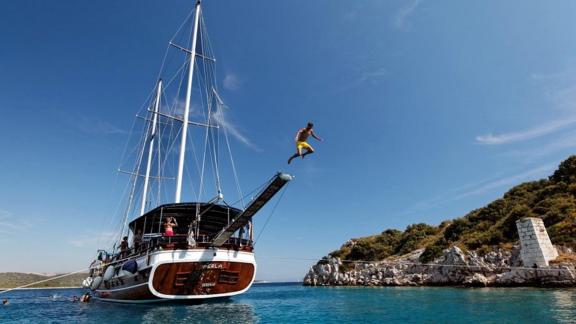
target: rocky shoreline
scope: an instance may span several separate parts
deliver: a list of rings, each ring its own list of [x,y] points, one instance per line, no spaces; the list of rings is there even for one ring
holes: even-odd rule
[[[444,251],[442,256],[429,263],[423,264],[418,260],[424,249],[420,249],[403,256],[376,262],[353,263],[345,266],[340,258],[326,257],[310,268],[303,281],[304,286],[455,286],[478,287],[503,287],[526,286],[549,287],[576,287],[576,266],[571,263],[556,263],[547,267],[529,268],[523,266],[520,254],[520,249],[517,245],[511,250],[498,249],[481,256],[474,251],[465,252],[455,246]]]

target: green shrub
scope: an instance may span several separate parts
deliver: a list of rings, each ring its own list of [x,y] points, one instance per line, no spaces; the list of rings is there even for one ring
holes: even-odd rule
[[[404,232],[394,229],[385,230],[378,235],[357,239],[354,248],[346,247],[329,254],[345,260],[380,260],[393,255],[401,255],[425,246],[425,250],[420,259],[424,262],[428,262],[441,255],[443,250],[455,244],[467,249],[481,251],[489,251],[497,246],[510,248],[518,239],[516,220],[525,217],[541,217],[546,225],[551,241],[555,244],[562,244],[576,248],[576,156],[572,156],[560,164],[554,174],[547,179],[523,183],[512,188],[500,198],[485,206],[471,211],[463,217],[448,221],[444,221],[437,227],[424,224],[409,225]]]
[[[423,263],[428,263],[441,256],[444,250],[449,247],[448,243],[444,238],[440,238],[431,245],[427,247],[426,248],[425,250],[419,258],[419,260]]]
[[[554,182],[576,183],[576,156],[571,156],[566,160],[561,163],[559,167],[549,179]]]
[[[458,240],[463,234],[471,230],[473,224],[465,217],[463,218],[459,218],[454,220],[450,226],[448,226],[444,232],[444,238],[449,242],[454,242]]]
[[[408,226],[402,235],[395,250],[395,254],[400,254],[400,255],[408,253],[420,247],[421,242],[425,240],[425,239],[438,233],[439,229],[436,227],[432,226],[422,223]]]

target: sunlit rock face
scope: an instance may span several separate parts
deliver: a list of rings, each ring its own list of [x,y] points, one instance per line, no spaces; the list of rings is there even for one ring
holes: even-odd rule
[[[481,256],[475,251],[464,252],[455,245],[444,251],[442,256],[429,263],[422,263],[418,261],[419,256],[423,253],[423,249],[416,250],[403,256],[388,260],[376,262],[355,262],[346,266],[350,270],[343,271],[343,264],[347,263],[337,258],[327,257],[310,268],[303,281],[303,285],[314,286],[419,286],[450,285],[475,287],[498,286],[576,286],[576,270],[573,264],[566,263],[555,264],[545,267],[524,267],[520,258],[520,246],[515,246],[511,251],[498,249]]]

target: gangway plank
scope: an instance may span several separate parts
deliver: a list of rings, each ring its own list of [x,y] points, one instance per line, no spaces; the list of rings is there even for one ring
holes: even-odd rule
[[[263,189],[256,198],[251,201],[244,211],[235,218],[214,237],[212,245],[216,247],[223,245],[236,231],[247,224],[251,219],[267,202],[271,200],[276,193],[280,191],[285,184],[294,178],[290,175],[285,173],[277,173],[269,183],[266,188]]]

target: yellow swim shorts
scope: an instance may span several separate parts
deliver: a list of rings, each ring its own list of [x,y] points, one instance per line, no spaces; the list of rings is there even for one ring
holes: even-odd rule
[[[296,143],[297,149],[307,148],[305,149],[309,150],[313,150],[312,146],[310,145],[305,141],[297,141]]]

